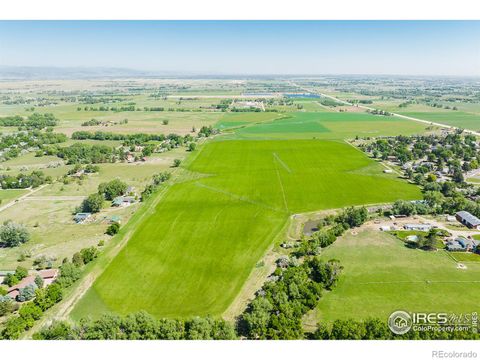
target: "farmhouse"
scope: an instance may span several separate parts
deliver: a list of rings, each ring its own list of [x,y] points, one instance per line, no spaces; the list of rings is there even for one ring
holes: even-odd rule
[[[38,271],[38,275],[42,278],[44,282],[44,286],[50,285],[52,283],[57,279],[59,273],[58,269],[45,269],[47,270],[42,270]]]
[[[28,286],[33,285],[36,287],[35,279],[37,275],[41,277],[43,281],[44,286],[50,285],[52,283],[57,279],[59,273],[58,269],[47,269],[45,270],[40,270],[35,274],[31,274],[21,280],[18,284],[14,285],[7,290],[7,295],[15,300],[20,293],[21,290]]]
[[[404,227],[405,230],[422,231],[429,231],[433,226],[429,224],[405,224]]]
[[[466,211],[461,211],[456,213],[456,219],[461,223],[466,226],[470,228],[473,228],[479,230],[480,228],[480,219]]]
[[[7,295],[13,299],[14,301],[20,293],[20,289],[21,290],[28,286],[32,285],[36,286],[35,281],[35,275],[29,275],[20,281],[18,284],[14,285],[7,290]]]
[[[465,252],[469,251],[474,252],[476,251],[477,247],[480,242],[475,240],[467,239],[462,237],[458,237],[453,240],[448,241],[447,244],[447,250],[450,251],[460,251]]]
[[[92,213],[77,213],[74,217],[74,221],[79,224],[81,224],[85,222],[86,220],[90,218],[91,214]]]

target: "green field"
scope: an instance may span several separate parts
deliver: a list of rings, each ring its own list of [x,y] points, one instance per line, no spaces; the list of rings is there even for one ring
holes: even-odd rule
[[[301,112],[297,113],[291,113],[279,119],[246,125],[235,132],[235,138],[246,139],[276,139],[283,138],[300,139],[304,138],[333,139],[340,139],[353,138],[357,135],[361,137],[390,136],[401,134],[416,134],[425,132],[425,125],[408,120],[391,117],[377,116],[364,113],[317,112],[310,113],[306,112]]]
[[[362,204],[389,202],[399,198],[412,199],[421,197],[418,189],[390,175],[383,175],[381,166],[350,146],[342,142],[311,140],[285,141],[217,141],[206,144],[196,158],[187,166],[188,170],[206,175],[196,180],[173,185],[160,202],[154,215],[144,221],[124,248],[81,300],[74,310],[73,317],[97,314],[107,310],[123,313],[144,309],[157,316],[221,315],[234,299],[256,263],[265,252],[292,213]]]
[[[426,112],[401,112],[401,114],[408,116],[414,117],[420,119],[439,123],[443,124],[476,131],[480,131],[480,115],[465,112],[457,111],[453,111],[446,111]]]
[[[462,313],[478,311],[478,299],[480,295],[480,289],[477,285],[480,273],[480,263],[468,262],[466,270],[457,269],[455,261],[443,250],[432,252],[407,248],[403,242],[391,235],[377,231],[367,230],[355,235],[347,234],[325,250],[322,256],[326,259],[337,258],[345,268],[336,289],[324,295],[315,314],[317,320],[328,322],[338,319],[354,318],[363,319],[374,316],[386,320],[390,313],[396,310],[432,312],[445,312]],[[314,319],[309,319],[309,324]]]
[[[17,189],[10,189],[8,190],[0,190],[0,206],[5,205],[11,201],[27,193],[28,191],[29,190]]]

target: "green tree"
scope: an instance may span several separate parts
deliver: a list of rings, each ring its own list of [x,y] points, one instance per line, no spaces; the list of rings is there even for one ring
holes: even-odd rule
[[[15,271],[15,275],[17,278],[17,279],[21,280],[28,276],[28,270],[25,268],[21,266],[17,266],[16,270]]]
[[[105,199],[108,200],[113,200],[115,197],[120,196],[126,193],[128,186],[126,183],[118,179],[115,179],[109,182],[99,184],[98,189],[98,193],[104,195]]]
[[[107,234],[111,236],[112,236],[118,233],[120,228],[120,224],[116,222],[114,222],[107,228],[106,233]]]
[[[83,212],[88,212],[95,213],[100,211],[103,205],[104,199],[103,195],[96,193],[89,195],[83,202],[81,207]]]
[[[15,247],[27,242],[30,240],[30,235],[27,229],[24,225],[14,223],[9,221],[3,224],[0,228],[0,245],[8,247]]]

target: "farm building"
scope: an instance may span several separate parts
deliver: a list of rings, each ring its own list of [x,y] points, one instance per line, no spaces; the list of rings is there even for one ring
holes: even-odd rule
[[[447,250],[450,251],[460,251],[465,252],[469,251],[474,252],[476,251],[477,247],[480,242],[475,240],[467,239],[462,237],[458,237],[453,240],[448,241],[447,244]]]
[[[466,226],[470,228],[473,228],[479,230],[480,228],[480,219],[466,211],[461,211],[456,213],[456,219],[461,223]]]
[[[405,230],[420,231],[429,231],[433,226],[429,224],[405,224],[404,227]]]
[[[120,197],[116,197],[112,202],[112,206],[118,206],[116,207],[124,206],[128,206],[134,203],[135,203],[135,198],[131,196],[118,196]]]
[[[85,222],[86,220],[90,218],[91,214],[92,213],[78,213],[74,216],[74,220],[75,222],[80,224]]]

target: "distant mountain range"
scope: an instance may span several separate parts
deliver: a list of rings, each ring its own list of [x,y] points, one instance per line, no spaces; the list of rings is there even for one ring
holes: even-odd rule
[[[18,80],[41,79],[78,79],[101,78],[120,78],[143,77],[173,76],[173,74],[159,73],[122,68],[96,67],[40,67],[18,66],[0,66],[0,80]]]
[[[167,78],[208,79],[271,79],[284,78],[332,77],[336,78],[340,77],[355,78],[452,78],[456,79],[469,78],[478,79],[478,77],[431,76],[412,75],[410,76],[406,75],[364,74],[261,74],[214,74],[203,72],[190,72],[156,71],[138,70],[126,68],[104,67],[74,67],[34,66],[10,66],[0,65],[0,81],[5,80],[40,80],[83,79],[108,79],[131,78]]]

